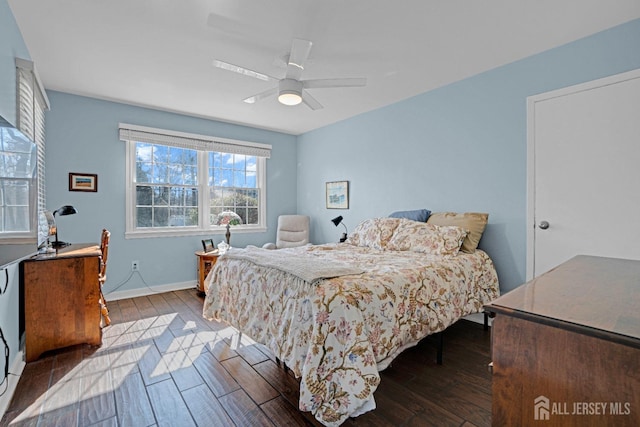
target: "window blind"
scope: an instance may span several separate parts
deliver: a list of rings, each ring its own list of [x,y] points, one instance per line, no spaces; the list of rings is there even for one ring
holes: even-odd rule
[[[17,128],[26,136],[33,141],[35,141],[34,134],[34,103],[33,76],[30,70],[17,66]]]
[[[45,129],[45,111],[49,109],[49,102],[44,89],[37,75],[33,62],[16,57],[17,91],[17,126],[20,131],[36,143],[37,151],[37,208],[38,215],[46,210],[45,147],[46,134]],[[48,235],[48,225],[38,222],[38,236],[44,236]]]
[[[123,141],[130,141],[161,144],[166,145],[203,151],[212,151],[223,152],[233,154],[241,154],[261,157],[270,158],[272,145],[264,144],[193,134],[156,129],[132,125],[120,124],[119,129],[119,139]]]

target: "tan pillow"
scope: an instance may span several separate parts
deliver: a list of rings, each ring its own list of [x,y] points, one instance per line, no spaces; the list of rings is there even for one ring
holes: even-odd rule
[[[473,253],[478,245],[488,220],[488,213],[465,213],[442,212],[438,213],[433,213],[428,217],[427,223],[442,226],[457,226],[465,229],[469,231],[462,244],[461,251],[468,253]]]
[[[416,221],[403,218],[386,245],[387,250],[419,252],[432,255],[445,256],[453,256],[457,255],[461,247],[462,242],[467,234],[467,230],[460,227],[452,226],[440,226]]]
[[[348,237],[346,243],[357,246],[369,247],[380,250],[384,250],[389,240],[401,221],[401,218],[373,218],[362,221],[355,229]]]

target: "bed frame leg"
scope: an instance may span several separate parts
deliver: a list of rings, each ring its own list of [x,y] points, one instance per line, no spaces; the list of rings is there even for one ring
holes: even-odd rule
[[[285,362],[280,360],[277,356],[276,358],[276,362],[278,366],[282,366],[286,373],[289,369]]]
[[[443,353],[443,332],[438,332],[436,337],[437,341],[437,356],[436,360],[438,365],[442,365]]]
[[[484,330],[487,331],[489,330],[489,318],[493,318],[495,317],[495,313],[487,311],[485,311],[483,312],[484,316]]]

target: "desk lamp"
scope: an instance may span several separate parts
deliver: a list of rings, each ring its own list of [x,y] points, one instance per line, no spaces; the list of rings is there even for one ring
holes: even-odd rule
[[[78,213],[77,211],[73,206],[69,205],[65,205],[58,209],[53,212],[54,220],[57,213],[60,216],[64,216]],[[52,247],[57,248],[67,246],[71,243],[66,242],[58,241],[58,237],[57,226],[56,227],[55,236],[55,240],[52,244]]]
[[[331,220],[334,224],[336,227],[341,224],[343,225],[345,229],[345,233],[343,233],[341,239],[340,237],[340,241],[341,243],[346,241],[347,237],[347,229],[346,225],[342,222],[343,218],[342,216],[337,216]]]

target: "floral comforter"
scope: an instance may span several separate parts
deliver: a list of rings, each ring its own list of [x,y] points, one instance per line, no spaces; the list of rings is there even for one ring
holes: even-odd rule
[[[301,379],[299,409],[311,412],[324,425],[339,425],[348,418],[375,408],[373,394],[380,381],[379,373],[404,349],[413,345],[426,336],[443,330],[463,316],[481,311],[483,306],[499,295],[498,278],[491,259],[482,250],[445,257],[407,251],[386,251],[346,244],[329,244],[277,250],[287,252],[293,257],[317,257],[358,266],[364,273],[337,277],[309,283],[284,271],[254,264],[249,261],[221,256],[207,279],[207,292],[203,312],[205,318],[223,320],[256,341],[265,345]]]

